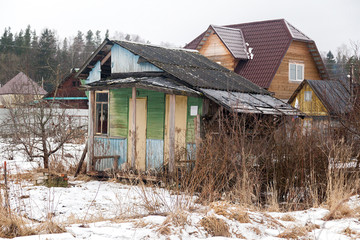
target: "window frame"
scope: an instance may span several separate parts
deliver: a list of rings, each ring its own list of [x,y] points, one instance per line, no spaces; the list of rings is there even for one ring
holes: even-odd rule
[[[96,135],[108,135],[109,133],[109,91],[107,90],[104,90],[100,91],[95,91],[95,100],[94,104],[95,112],[94,110],[95,117],[94,115],[95,121],[94,120],[95,125],[95,131],[94,131]],[[103,132],[103,123],[104,119],[101,117],[105,114],[103,114],[104,105],[107,105],[107,112],[106,121],[107,119],[106,128],[106,132],[107,133]],[[102,131],[98,131],[98,121],[99,121],[97,113],[97,104],[101,104],[101,111],[100,109],[101,114],[100,119],[101,122],[100,129]],[[102,101],[98,101],[97,96],[98,93],[106,93],[107,95],[107,102]]]
[[[312,91],[304,91],[304,101],[307,102],[311,102],[312,100]]]
[[[293,62],[289,62],[289,75],[288,73],[289,81],[292,82],[300,82],[304,80],[304,71],[305,67],[304,63]],[[291,76],[291,66],[294,65],[295,65],[295,79],[292,79]],[[300,67],[302,67],[302,72],[301,70],[302,76],[302,78],[298,78],[298,67],[302,66]]]

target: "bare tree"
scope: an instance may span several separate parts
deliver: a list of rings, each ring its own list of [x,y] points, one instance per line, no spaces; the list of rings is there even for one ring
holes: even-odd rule
[[[24,151],[31,161],[35,158],[42,158],[44,168],[48,169],[50,156],[55,153],[63,147],[65,143],[80,137],[84,136],[84,126],[78,124],[72,121],[73,119],[67,114],[67,110],[63,108],[59,108],[56,101],[44,101],[38,98],[38,94],[27,95],[24,98],[24,95],[18,94],[12,98],[11,104],[5,104],[8,109],[8,115],[5,121],[3,134],[10,143],[17,147],[18,150]]]

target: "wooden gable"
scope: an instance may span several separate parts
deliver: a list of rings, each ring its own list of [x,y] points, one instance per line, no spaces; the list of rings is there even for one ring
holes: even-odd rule
[[[230,52],[221,40],[217,34],[216,34],[212,31],[208,37],[205,43],[203,44],[199,50],[199,53],[205,56],[211,60],[215,62],[232,71],[234,71],[235,68],[238,62],[232,55]]]
[[[302,112],[309,116],[328,116],[328,112],[324,105],[323,104],[314,91],[308,83],[305,83],[290,103],[293,107],[297,108]],[[305,96],[306,94],[311,95],[311,99],[310,101],[306,101]]]
[[[289,99],[301,82],[293,81],[289,81],[289,63],[293,62],[297,63],[304,64],[304,79],[322,79],[319,72],[313,57],[310,52],[306,42],[296,41],[292,41],[272,81],[268,90],[275,93],[275,97],[282,99]]]

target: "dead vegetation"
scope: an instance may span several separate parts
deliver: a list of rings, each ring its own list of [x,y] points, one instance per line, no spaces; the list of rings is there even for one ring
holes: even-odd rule
[[[230,237],[229,227],[227,223],[222,219],[218,218],[214,216],[209,216],[201,219],[200,224],[200,226],[204,228],[204,230],[210,234],[212,236],[219,236]]]

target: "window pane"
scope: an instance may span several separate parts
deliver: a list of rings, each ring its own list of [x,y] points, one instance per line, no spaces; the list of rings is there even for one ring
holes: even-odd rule
[[[103,134],[107,134],[108,118],[108,106],[107,104],[103,104],[102,120],[102,132]]]
[[[296,66],[297,70],[297,77],[296,75],[297,79],[298,80],[303,80],[303,65],[298,65]]]
[[[108,102],[108,93],[96,93],[96,102]]]
[[[96,131],[97,133],[101,133],[101,104],[96,104],[96,122],[95,120],[96,127]]]
[[[290,64],[290,70],[289,68],[290,73],[289,77],[290,75],[290,80],[296,80],[296,65],[294,64]]]
[[[304,94],[305,101],[312,101],[312,92],[310,91],[305,91]]]

